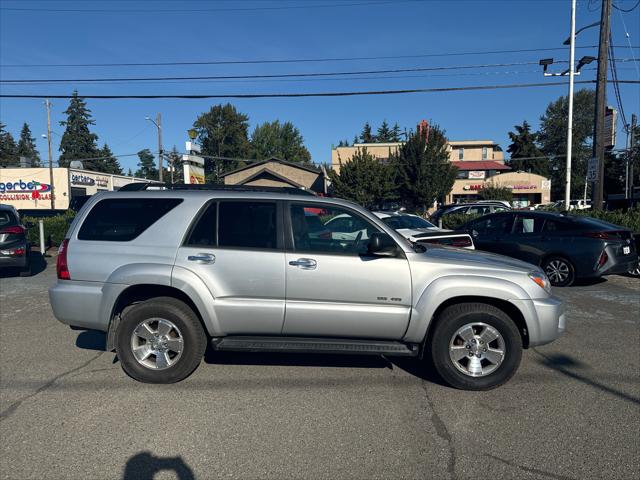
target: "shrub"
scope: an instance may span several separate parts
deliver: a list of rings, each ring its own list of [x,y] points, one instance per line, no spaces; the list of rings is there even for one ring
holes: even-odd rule
[[[464,224],[479,217],[481,215],[459,214],[452,214],[448,215],[442,215],[442,228],[447,229],[455,230]]]
[[[31,222],[34,226],[28,230],[29,241],[34,245],[39,245],[39,228],[38,224],[39,220],[43,221],[45,239],[45,243],[49,243],[49,237],[51,237],[51,241],[53,245],[59,245],[65,237],[67,231],[72,221],[75,216],[75,212],[67,211],[66,213],[50,217],[39,218],[33,217],[23,217],[23,223]]]
[[[620,210],[607,211],[603,210],[571,210],[570,215],[591,217],[611,223],[615,225],[627,228],[637,233],[640,232],[640,208],[634,208],[626,211]]]

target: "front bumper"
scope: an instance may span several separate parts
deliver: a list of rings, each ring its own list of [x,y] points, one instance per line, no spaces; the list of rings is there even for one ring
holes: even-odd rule
[[[549,298],[529,300],[510,300],[514,304],[525,314],[525,319],[527,326],[529,341],[529,347],[539,346],[552,342],[561,336],[566,331],[566,303],[558,297],[552,296],[547,297]]]

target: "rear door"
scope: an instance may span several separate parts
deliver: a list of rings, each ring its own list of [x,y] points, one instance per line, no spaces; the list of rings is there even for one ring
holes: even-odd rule
[[[285,209],[285,219],[287,224],[286,283],[286,311],[283,331],[284,335],[400,339],[404,334],[408,324],[411,305],[411,277],[408,262],[403,253],[395,257],[366,256],[367,246],[371,233],[380,231],[378,227],[355,211],[345,207],[323,204],[324,214],[321,219],[331,235],[318,236],[310,235],[311,229],[307,223],[307,213],[318,207],[318,203],[290,202]]]
[[[518,213],[515,217],[511,234],[504,240],[504,254],[516,258],[526,261],[533,264],[538,264],[545,253],[545,247],[546,241],[543,235],[543,228],[545,217],[523,213]]]
[[[208,204],[192,227],[183,245],[178,251],[176,265],[194,272],[205,282],[215,299],[214,308],[223,333],[228,334],[281,334],[284,315],[285,281],[285,256],[283,243],[281,205],[275,201],[251,200],[234,200],[214,201]]]
[[[488,215],[477,220],[470,224],[470,232],[473,238],[475,246],[478,249],[503,254],[505,253],[503,249],[508,241],[511,233],[511,228],[513,221],[513,215],[508,212]]]

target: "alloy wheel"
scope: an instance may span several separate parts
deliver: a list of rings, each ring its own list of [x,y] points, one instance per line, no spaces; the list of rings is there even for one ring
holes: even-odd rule
[[[558,259],[554,259],[546,265],[545,272],[551,282],[555,285],[561,284],[567,281],[571,273],[570,268],[568,264],[562,260]]]
[[[506,344],[501,334],[494,327],[482,322],[467,323],[457,330],[452,337],[449,344],[449,355],[452,362],[457,369],[466,375],[473,377],[481,377],[491,374],[502,364],[506,353]]]
[[[181,357],[184,347],[184,342],[182,334],[175,324],[168,320],[159,318],[151,318],[139,323],[133,331],[131,337],[131,348],[137,362],[147,368],[154,370],[162,370],[173,366]]]

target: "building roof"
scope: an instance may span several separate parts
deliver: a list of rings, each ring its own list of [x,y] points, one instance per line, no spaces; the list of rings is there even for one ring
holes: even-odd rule
[[[468,145],[469,146],[494,146],[499,145],[491,140],[449,140],[448,142],[450,146],[457,147]]]
[[[467,171],[494,170],[511,170],[511,168],[503,163],[492,161],[452,161],[451,163],[460,169],[458,170]]]
[[[317,174],[321,174],[322,171],[313,167],[307,166],[300,163],[289,162],[279,159],[275,157],[271,157],[271,158],[257,162],[250,160],[246,160],[251,163],[237,169],[223,173],[221,176],[224,177],[245,170],[256,167],[257,166],[264,165],[270,162],[276,162],[281,164],[308,171]]]

